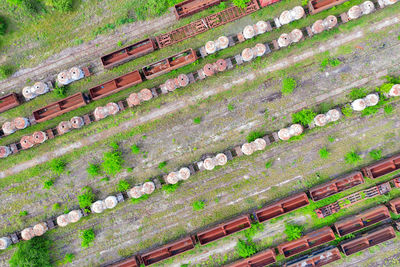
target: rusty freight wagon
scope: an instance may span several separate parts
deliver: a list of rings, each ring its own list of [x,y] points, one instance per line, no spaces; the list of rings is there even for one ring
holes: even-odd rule
[[[272,249],[268,249],[264,251],[263,251],[252,256],[248,258],[240,260],[236,262],[229,265],[227,266],[230,267],[260,267],[267,266],[276,262],[276,255],[274,250]]]
[[[17,106],[20,105],[20,102],[18,98],[16,93],[11,93],[4,96],[0,97],[0,113],[1,113]]]
[[[200,244],[203,245],[207,244],[211,242],[232,234],[243,230],[251,227],[251,222],[248,215],[247,215],[240,217],[206,230],[198,233],[196,236],[199,241]]]
[[[267,206],[255,212],[255,216],[259,222],[263,222],[282,215],[284,214],[305,206],[309,205],[309,200],[306,194],[304,193],[300,193],[298,194],[281,200],[273,204]]]
[[[283,255],[287,258],[287,257],[291,257],[300,253],[329,242],[335,240],[335,235],[330,227],[325,227],[307,234],[301,238],[296,240],[291,241],[278,245],[277,249],[278,249],[279,253]]]
[[[77,93],[73,95],[56,102],[37,110],[33,111],[33,117],[36,122],[42,122],[59,116],[70,111],[82,106],[86,105],[86,101],[84,96],[83,93]]]
[[[281,1],[279,0],[259,0],[260,5],[261,7],[265,7],[272,4]]]
[[[174,12],[177,19],[179,19],[192,15],[210,7],[218,4],[223,0],[187,0],[182,2],[175,5],[174,8]]]
[[[390,203],[388,203],[391,210],[393,212],[396,214],[400,214],[400,198],[395,198],[397,199],[394,199],[390,201],[388,202]]]
[[[284,265],[286,267],[318,267],[326,265],[337,260],[341,259],[341,255],[339,249],[336,247],[328,247],[323,249],[322,249],[312,253],[312,254],[304,256],[289,262]]]
[[[361,213],[361,214],[356,215],[344,220],[339,221],[334,224],[335,229],[339,236],[343,236],[354,232],[360,230],[364,228],[391,218],[388,208],[383,205],[374,208]]]
[[[391,173],[399,169],[400,167],[400,155],[396,155],[387,159],[385,159],[369,166],[363,168],[362,171],[366,177],[368,177],[374,179],[378,178]]]
[[[386,226],[381,228],[380,228],[371,232],[367,233],[362,236],[349,241],[344,242],[340,244],[342,251],[348,256],[376,245],[396,237],[396,235],[393,226]]]
[[[137,84],[141,83],[143,81],[141,76],[138,70],[134,71],[109,81],[97,86],[90,89],[89,90],[89,94],[92,100],[97,100],[125,89]]]
[[[309,191],[310,196],[313,201],[318,201],[327,197],[346,190],[348,189],[364,183],[364,180],[361,172],[356,172],[348,175],[342,178],[335,179],[321,185],[311,188]]]
[[[142,69],[144,76],[148,79],[152,79],[158,76],[192,63],[198,59],[196,53],[193,49],[189,49],[182,52],[146,66]]]
[[[136,58],[140,57],[152,52],[156,49],[156,45],[154,41],[150,38],[143,40],[133,44],[125,47],[101,57],[101,61],[105,69],[110,69]]]
[[[330,8],[345,2],[349,0],[311,0],[308,5],[310,13],[313,14],[318,13],[322,11]]]
[[[195,246],[195,242],[193,238],[192,237],[188,237],[178,241],[168,244],[162,247],[140,255],[141,262],[146,266],[150,265],[169,258],[190,250],[194,248]]]
[[[140,265],[137,260],[136,256],[134,256],[127,259],[114,264],[110,265],[110,267],[139,267]]]

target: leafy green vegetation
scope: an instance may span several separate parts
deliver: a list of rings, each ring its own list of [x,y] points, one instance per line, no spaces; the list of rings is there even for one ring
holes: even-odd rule
[[[335,67],[341,64],[342,63],[339,59],[333,58],[326,58],[323,60],[322,61],[320,65],[322,70],[325,70],[328,66],[333,67]]]
[[[257,139],[262,137],[266,135],[265,134],[263,131],[252,131],[247,135],[246,139],[248,143],[252,142]]]
[[[140,152],[140,148],[135,144],[131,146],[131,152],[134,154],[139,154]]]
[[[62,160],[58,158],[56,158],[50,161],[50,168],[54,174],[59,175],[60,175],[64,172],[66,165],[66,163]]]
[[[19,214],[20,217],[24,217],[28,215],[28,211],[24,210],[25,211],[21,211]]]
[[[292,93],[297,86],[297,83],[295,79],[288,77],[290,78],[284,78],[282,82],[282,87],[281,91],[283,95],[288,95]]]
[[[250,228],[246,229],[244,232],[244,234],[247,239],[247,240],[251,240],[257,233],[264,231],[265,227],[264,224],[263,224],[259,222],[255,222],[253,223],[252,223]]]
[[[317,114],[310,109],[304,109],[300,111],[292,114],[292,122],[294,123],[298,123],[304,126],[306,126],[313,121],[314,118]]]
[[[256,245],[251,241],[250,240],[246,241],[239,239],[235,249],[238,255],[243,258],[247,258],[251,256],[257,252]]]
[[[327,159],[331,153],[328,151],[326,147],[323,147],[325,148],[321,148],[319,151],[319,154],[321,159]]]
[[[121,171],[123,162],[122,155],[121,151],[118,150],[119,146],[115,143],[111,143],[111,145],[110,145],[113,149],[113,150],[109,152],[105,152],[103,156],[103,161],[102,165],[104,172],[108,175],[115,175]]]
[[[90,163],[89,162],[89,166],[86,169],[87,173],[92,177],[99,176],[101,173],[100,166],[96,164]]]
[[[48,180],[46,180],[43,184],[43,188],[49,190],[54,184],[54,180],[52,179]]]
[[[145,194],[140,197],[136,199],[135,198],[131,198],[131,202],[132,204],[136,204],[143,201],[148,199],[149,197],[149,195]]]
[[[235,106],[231,103],[229,103],[227,107],[229,111],[233,111],[235,108]]]
[[[35,237],[31,240],[18,243],[18,248],[12,256],[9,262],[10,267],[35,267],[44,266],[49,267],[53,266],[51,261],[50,250],[50,241],[43,236],[38,236],[40,237]]]
[[[233,4],[238,7],[243,8],[245,8],[247,3],[251,1],[249,0],[233,0]]]
[[[0,66],[0,80],[3,80],[7,78],[12,75],[13,72],[11,67],[7,65],[2,65],[4,66]]]
[[[376,91],[382,93],[389,93],[390,90],[394,84],[395,83],[384,83],[384,84],[376,88]]]
[[[54,203],[52,207],[52,210],[55,211],[59,210],[61,208],[61,204],[59,203]]]
[[[368,94],[368,90],[367,92],[366,88],[355,88],[353,89],[352,89],[348,96],[352,101],[356,100],[357,99],[363,98]]]
[[[341,110],[345,117],[349,117],[352,116],[353,112],[353,110],[350,105],[345,105]]]
[[[174,184],[170,184],[164,185],[162,186],[162,190],[169,194],[175,192],[177,188],[181,185],[182,181],[177,182],[179,183]]]
[[[73,6],[73,0],[44,0],[44,3],[48,6],[53,8],[61,12],[67,12],[72,10]]]
[[[393,105],[389,104],[387,104],[384,106],[384,110],[385,114],[389,114],[393,113]]]
[[[200,124],[202,120],[202,118],[201,117],[197,117],[193,119],[193,122],[196,124]]]
[[[162,170],[166,167],[167,163],[168,162],[164,161],[160,163],[159,163],[158,167],[161,171]]]
[[[7,27],[6,20],[2,17],[0,15],[0,36],[5,34],[6,32]]]
[[[198,200],[192,203],[193,212],[194,211],[198,211],[203,209],[205,205],[205,202],[200,200]]]
[[[273,161],[274,160],[269,160],[269,161],[265,163],[265,168],[268,169],[271,167],[272,167]]]
[[[71,263],[73,263],[71,262],[75,259],[75,255],[71,253],[67,253],[66,255],[65,253],[64,260],[64,264]]]
[[[68,86],[60,86],[56,85],[54,88],[53,92],[56,97],[61,98],[65,98],[67,95]]]
[[[293,224],[285,224],[285,228],[284,233],[286,234],[288,242],[289,241],[295,240],[300,238],[302,234],[303,228],[302,226]]]
[[[80,237],[81,239],[81,246],[82,248],[86,248],[90,246],[93,242],[95,238],[95,234],[93,229],[88,229],[81,231]]]
[[[119,192],[123,192],[126,191],[130,188],[130,184],[125,180],[120,180],[118,184],[118,188],[117,188]]]
[[[374,159],[375,160],[380,160],[382,157],[382,151],[380,150],[375,149],[369,152],[370,157]]]
[[[78,196],[78,200],[80,208],[84,209],[88,207],[93,203],[95,199],[95,195],[90,187],[87,186],[83,187],[81,191],[84,193]]]
[[[362,159],[359,154],[356,153],[355,150],[351,150],[353,151],[348,152],[345,156],[344,158],[346,163],[355,165],[361,162],[362,160]]]
[[[333,143],[335,140],[336,139],[332,136],[328,136],[328,142]]]

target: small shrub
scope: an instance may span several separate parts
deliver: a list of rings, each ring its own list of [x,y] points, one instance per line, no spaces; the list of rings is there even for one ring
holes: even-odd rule
[[[57,10],[61,12],[67,12],[72,10],[73,8],[73,0],[45,0],[45,4],[48,6],[52,7]]]
[[[139,154],[140,152],[140,148],[135,144],[131,146],[131,152],[134,154]]]
[[[5,19],[2,17],[0,17],[0,36],[5,34],[7,27],[7,25]]]
[[[329,157],[330,153],[327,149],[328,148],[323,148],[319,150],[319,154],[321,159],[327,159]]]
[[[17,246],[16,250],[9,261],[10,267],[48,266],[53,266],[50,253],[51,252],[50,245],[50,241],[45,238],[47,237],[42,236],[38,236],[28,241],[20,242]]]
[[[251,241],[246,241],[239,239],[237,244],[235,248],[238,255],[243,258],[247,258],[251,256],[257,252],[256,245]]]
[[[111,179],[108,177],[104,177],[99,180],[103,182],[107,182]]]
[[[202,119],[201,117],[197,117],[193,119],[193,122],[196,124],[200,124]]]
[[[374,159],[375,160],[380,160],[382,158],[382,154],[381,150],[373,149],[375,150],[370,151],[369,153],[370,157]]]
[[[262,138],[265,134],[264,132],[260,131],[252,131],[247,135],[246,139],[248,143],[252,142],[257,139],[260,138]]]
[[[2,65],[4,66],[0,66],[0,80],[3,80],[9,77],[10,75],[11,77],[12,72],[13,72],[11,67],[9,66],[8,66]]]
[[[134,18],[126,16],[127,17],[123,17],[116,20],[115,24],[118,26],[129,23],[135,22],[136,20]]]
[[[353,110],[350,105],[346,105],[346,106],[341,109],[343,110],[341,110],[344,115],[344,116],[348,117],[352,116],[353,112]]]
[[[281,91],[283,95],[288,95],[292,93],[297,86],[297,83],[295,79],[291,78],[285,78],[282,83],[282,87]]]
[[[320,64],[322,70],[325,70],[328,66],[335,67],[341,64],[342,63],[339,59],[333,58],[326,58],[321,62],[321,66]]]
[[[170,184],[164,185],[162,186],[162,190],[163,190],[167,193],[169,194],[175,192],[177,188],[181,185],[182,181],[177,182],[179,183],[174,184]]]
[[[117,45],[118,47],[122,47],[123,45],[122,41],[118,41]]]
[[[45,181],[43,185],[43,188],[49,190],[54,184],[54,180],[52,179]]]
[[[66,86],[60,86],[56,85],[53,91],[55,96],[59,98],[65,98],[67,95],[67,91],[68,87]]]
[[[75,259],[75,255],[71,253],[67,253],[64,257],[64,264],[71,263],[73,263],[71,262]]]
[[[136,198],[131,198],[131,202],[132,204],[136,204],[140,202],[148,199],[149,197],[149,195],[145,194],[143,195],[139,198],[135,199]]]
[[[265,163],[265,168],[268,169],[271,167],[272,167],[273,161],[274,160],[271,160]]]
[[[82,188],[82,191],[84,193],[78,196],[78,200],[80,208],[84,209],[88,207],[92,204],[95,199],[95,196],[91,188],[87,186],[86,186]]]
[[[391,114],[393,111],[393,106],[390,104],[388,104],[384,106],[384,110],[385,114]]]
[[[286,234],[288,242],[289,241],[295,240],[300,238],[302,234],[303,228],[302,226],[291,224],[286,224],[285,227],[284,233]]]
[[[20,217],[23,217],[28,215],[28,211],[24,210],[25,211],[21,211],[19,214]]]
[[[313,121],[313,120],[316,115],[317,114],[310,109],[304,109],[296,113],[292,114],[292,122],[295,123],[299,123],[303,125],[304,126],[306,126]]]
[[[118,184],[118,191],[121,192],[127,191],[130,187],[130,185],[127,181],[123,180],[120,180]]]
[[[365,88],[355,88],[353,89],[352,89],[348,96],[352,101],[356,100],[357,99],[364,98],[368,93]]]
[[[86,170],[89,175],[93,177],[98,176],[101,174],[100,167],[99,165],[91,163],[89,163],[89,165]]]
[[[64,172],[66,164],[63,160],[57,158],[50,161],[50,168],[56,175],[60,175]]]
[[[194,211],[198,211],[204,209],[205,203],[206,202],[202,201],[199,200],[192,203],[193,212]]]
[[[103,156],[103,161],[102,165],[104,172],[108,175],[115,175],[121,171],[122,169],[123,160],[122,157],[122,153],[118,150],[114,148],[114,150],[110,152],[105,152]]]
[[[355,165],[361,161],[362,161],[362,160],[359,154],[358,154],[353,150],[349,152],[345,155],[345,161],[346,163]]]
[[[308,0],[302,0],[302,6],[304,6],[304,7],[308,5]]]
[[[159,163],[158,167],[160,170],[164,170],[162,169],[165,168],[167,164],[166,160],[165,162],[164,160],[163,162]]]
[[[57,211],[58,210],[61,208],[61,204],[59,203],[55,203],[54,205],[53,203],[52,209],[53,211]]]
[[[398,35],[398,40],[400,40],[400,35]]]
[[[332,143],[336,140],[335,139],[333,136],[329,136],[328,139],[329,142]]]
[[[92,229],[87,229],[82,231],[81,232],[81,236],[80,234],[81,240],[81,246],[82,248],[86,248],[90,246],[93,242],[95,238],[94,230]]]
[[[361,111],[361,116],[368,116],[376,114],[379,110],[381,106],[380,106],[378,102],[378,105],[366,107],[365,109]]]
[[[235,108],[235,106],[231,103],[229,103],[227,107],[229,111],[233,111]]]
[[[376,88],[376,91],[384,94],[390,93],[389,92],[395,83],[384,83],[384,84]]]
[[[253,223],[252,223],[250,228],[249,228],[244,231],[244,234],[247,239],[247,240],[251,240],[256,234],[256,233],[264,231],[265,227],[264,228],[264,224],[257,222]]]
[[[233,0],[233,4],[238,7],[241,8],[245,8],[247,3],[251,1],[249,0]]]

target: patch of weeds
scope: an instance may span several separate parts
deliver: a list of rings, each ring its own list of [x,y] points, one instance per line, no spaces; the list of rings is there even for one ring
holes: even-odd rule
[[[73,263],[71,262],[75,259],[75,255],[71,253],[67,253],[64,257],[64,264],[71,263]]]
[[[297,86],[297,83],[295,79],[288,77],[290,78],[284,78],[282,82],[282,87],[281,91],[283,95],[288,95],[292,93]]]
[[[273,161],[274,160],[269,160],[269,161],[265,163],[265,168],[268,169],[272,167]]]
[[[67,95],[68,87],[66,86],[60,86],[56,85],[54,88],[53,92],[56,97],[61,98],[65,98]]]
[[[158,167],[161,171],[162,170],[166,167],[167,163],[168,162],[164,161],[160,163],[159,163]]]
[[[4,66],[0,66],[0,80],[3,80],[9,77],[13,74],[13,68],[7,65],[2,65]]]
[[[50,161],[50,168],[54,174],[55,173],[56,175],[60,175],[64,172],[66,165],[66,163],[62,160],[57,158]]]
[[[108,177],[104,177],[99,180],[102,182],[107,182],[111,179]]]
[[[193,119],[193,122],[196,124],[200,124],[202,120],[202,118],[201,117],[197,117]]]
[[[95,196],[91,188],[87,186],[84,186],[81,191],[84,193],[78,196],[78,201],[80,208],[84,209],[88,207],[94,202],[95,198]]]
[[[335,140],[336,139],[332,136],[328,136],[328,142],[333,143]]]
[[[88,229],[81,231],[80,237],[81,239],[81,246],[82,248],[86,248],[92,245],[93,242],[95,238],[94,230],[92,229]]]
[[[118,150],[118,144],[117,146],[113,146],[113,151],[109,152],[105,152],[103,156],[103,161],[102,165],[104,172],[108,175],[115,175],[121,171],[123,162],[122,155],[121,151]]]
[[[235,108],[235,106],[231,103],[229,103],[227,107],[227,108],[229,111],[233,111]]]
[[[353,110],[350,105],[345,105],[347,106],[344,106],[341,110],[345,117],[349,117],[352,116],[353,112]]]
[[[286,224],[285,227],[284,233],[286,234],[288,242],[289,241],[295,240],[300,238],[302,234],[303,228],[302,226],[293,224]]]
[[[335,67],[341,64],[342,63],[339,59],[335,58],[326,58],[323,60],[322,61],[320,65],[321,66],[321,70],[325,70],[328,66],[333,67]]]
[[[19,214],[20,217],[24,217],[28,215],[28,211],[24,210],[25,211],[21,211]]]
[[[353,89],[352,89],[348,96],[352,101],[353,101],[357,99],[363,98],[368,95],[368,93],[366,89],[367,88],[355,88]]]
[[[246,229],[244,232],[244,234],[247,239],[247,240],[251,240],[258,232],[260,232],[264,231],[265,227],[264,224],[263,224],[259,222],[256,222],[252,223],[250,228]]]
[[[179,183],[174,184],[170,184],[164,185],[162,186],[162,190],[169,194],[175,192],[177,188],[181,185],[182,181],[177,182]]]
[[[236,252],[239,256],[243,258],[247,258],[251,256],[257,252],[256,245],[251,241],[246,241],[239,239],[237,244],[235,248]]]
[[[356,153],[355,150],[351,150],[353,151],[348,152],[345,156],[344,158],[346,163],[356,165],[360,162],[362,161],[362,159],[359,154]]]
[[[384,112],[385,114],[389,114],[393,113],[393,106],[390,104],[388,104],[384,106]]]
[[[204,209],[205,203],[204,201],[198,200],[192,203],[192,207],[193,211],[198,211]]]
[[[118,191],[121,192],[127,191],[130,187],[130,184],[125,180],[120,180],[117,187]]]
[[[306,126],[313,121],[314,118],[317,114],[310,109],[304,109],[300,111],[292,114],[292,122],[295,123],[299,123],[304,126]]]
[[[118,47],[122,47],[123,46],[123,42],[122,41],[118,41],[117,45]]]
[[[131,202],[132,204],[136,204],[140,202],[148,199],[149,197],[149,195],[145,194],[140,197],[138,198],[131,198]]]
[[[54,180],[52,179],[48,180],[46,180],[43,184],[43,188],[49,190],[54,184]]]
[[[248,143],[252,142],[257,139],[262,137],[265,136],[265,133],[261,131],[252,131],[247,135],[246,139]]]
[[[221,198],[216,197],[214,200],[215,203],[219,203],[220,199]]]
[[[141,152],[139,147],[135,144],[131,146],[131,152],[134,154],[139,154]]]
[[[61,204],[59,203],[55,203],[54,205],[53,203],[52,209],[53,211],[57,211],[58,210],[61,208]]]
[[[395,83],[384,83],[384,84],[376,88],[376,91],[384,94],[390,93],[389,92]]]
[[[380,160],[382,157],[382,151],[380,150],[375,149],[369,152],[370,157],[374,159],[375,160]]]
[[[87,173],[92,177],[99,176],[101,174],[100,167],[99,165],[91,163],[89,163],[89,165],[86,169]]]
[[[321,159],[327,159],[330,155],[331,154],[327,149],[325,146],[323,149],[322,147],[319,151],[319,154]]]

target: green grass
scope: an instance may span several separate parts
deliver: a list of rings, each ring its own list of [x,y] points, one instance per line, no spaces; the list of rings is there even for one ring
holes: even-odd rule
[[[140,148],[135,144],[131,146],[131,150],[132,154],[135,154],[136,155],[140,153]]]
[[[49,190],[54,184],[54,180],[52,179],[48,180],[46,180],[43,184],[43,188]]]
[[[319,154],[321,159],[327,159],[330,155],[331,154],[327,149],[325,146],[323,149],[322,147],[319,151]]]
[[[259,138],[263,138],[261,137],[265,136],[265,132],[261,131],[252,131],[247,135],[246,139],[248,143],[252,142]]]
[[[177,182],[179,183],[173,184],[169,184],[163,185],[162,190],[169,194],[170,194],[176,191],[178,187],[182,184],[182,181]]]
[[[368,90],[367,92],[366,88],[355,88],[353,89],[352,89],[348,96],[352,101],[356,100],[357,99],[363,98],[368,94]]]
[[[86,248],[92,245],[93,243],[95,238],[95,234],[93,229],[87,229],[80,232],[81,243],[81,247],[83,248]]]
[[[120,180],[117,186],[117,190],[120,192],[122,192],[126,191],[130,188],[130,184],[126,181],[124,180]]]
[[[160,163],[159,163],[158,167],[161,171],[162,170],[166,167],[167,163],[168,162],[164,161]]]
[[[300,238],[302,234],[303,228],[302,226],[293,224],[285,224],[285,228],[284,233],[286,234],[288,242],[289,241],[295,240]]]
[[[200,200],[196,201],[192,203],[192,207],[193,211],[199,211],[203,209],[204,209],[205,203],[204,201],[203,201]]]
[[[346,163],[355,165],[360,163],[362,160],[362,159],[358,153],[357,154],[355,150],[351,150],[353,151],[348,152],[344,157]]]
[[[382,157],[382,151],[380,150],[375,149],[371,151],[370,150],[369,154],[372,159],[376,160],[380,160]]]
[[[230,111],[234,111],[235,107],[232,103],[229,103],[227,107],[228,110]]]
[[[21,211],[19,214],[20,217],[24,217],[28,215],[28,211],[24,210],[25,211]]]
[[[320,65],[321,66],[321,70],[325,70],[328,66],[333,67],[339,66],[342,62],[339,59],[335,58],[327,58],[323,59]]]
[[[202,120],[202,118],[201,117],[197,117],[193,119],[193,122],[196,124],[200,124]]]
[[[304,126],[308,126],[313,120],[314,118],[317,114],[310,109],[304,109],[296,113],[292,114],[292,122],[294,123],[298,123]]]
[[[52,210],[54,211],[58,211],[61,207],[61,204],[59,203],[54,203],[52,206]]]
[[[89,163],[89,165],[86,169],[87,172],[89,176],[93,177],[101,175],[101,172],[100,165],[91,163]]]
[[[273,160],[269,160],[269,161],[265,163],[265,168],[267,169],[271,168],[273,164]]]
[[[255,244],[254,243],[254,242],[248,240],[246,241],[239,239],[237,244],[235,248],[236,253],[242,258],[247,258],[251,256],[257,252],[257,249]]]
[[[283,95],[287,95],[292,94],[294,90],[297,86],[297,83],[295,79],[288,77],[290,78],[284,78],[282,82],[282,87],[281,91]]]

